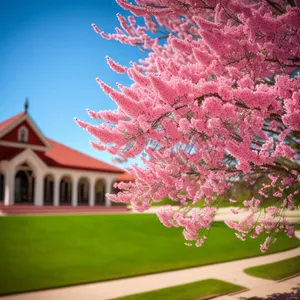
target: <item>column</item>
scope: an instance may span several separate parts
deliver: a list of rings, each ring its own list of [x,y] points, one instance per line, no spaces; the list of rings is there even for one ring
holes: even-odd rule
[[[106,178],[106,193],[111,194],[112,192],[112,185],[115,180],[114,178]],[[111,206],[111,200],[109,199],[105,196],[105,206]]]
[[[42,206],[43,204],[43,184],[44,186],[43,174],[39,172],[38,171],[35,175],[35,180],[34,185],[35,183],[34,190],[35,190],[34,197],[34,205],[37,206]]]
[[[78,179],[77,177],[73,177],[72,180],[72,206],[78,206]]]
[[[88,178],[90,179],[89,186],[89,206],[95,206],[95,179],[93,178]]]
[[[8,169],[5,173],[4,176],[5,176],[5,180],[4,197],[4,205],[6,206],[14,204],[14,173],[13,171]]]
[[[54,178],[54,206],[59,206],[59,202],[60,186],[60,178],[56,176]]]

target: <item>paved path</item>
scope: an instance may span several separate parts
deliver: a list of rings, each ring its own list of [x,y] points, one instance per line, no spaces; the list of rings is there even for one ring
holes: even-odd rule
[[[300,238],[300,231],[295,231],[295,238],[296,236],[299,240]]]
[[[69,299],[76,300],[99,300],[110,299],[128,295],[184,284],[200,280],[211,278],[219,279],[241,285],[251,289],[271,284],[274,281],[257,278],[248,275],[243,272],[245,268],[274,262],[286,259],[300,255],[300,246],[298,248],[279,253],[246,259],[217,264],[175,271],[142,276],[83,285],[56,289],[45,291],[34,292],[3,297],[0,297],[1,300],[65,300]]]
[[[218,297],[213,300],[232,300],[243,299],[256,300],[260,299],[260,300],[264,299],[275,300],[293,300],[300,299],[300,275],[291,279],[281,282],[274,282],[254,288],[248,291],[236,294],[232,296],[228,295]]]

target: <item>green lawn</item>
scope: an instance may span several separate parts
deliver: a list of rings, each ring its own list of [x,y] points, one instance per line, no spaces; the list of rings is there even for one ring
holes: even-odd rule
[[[185,246],[181,230],[174,228],[166,228],[160,223],[155,215],[135,215],[103,215],[20,217],[0,217],[0,294],[42,289],[98,281],[164,271],[202,265],[248,257],[261,254],[259,246],[263,239],[242,242],[236,238],[233,231],[229,229],[222,223],[215,223],[207,239],[202,248],[190,247]],[[284,250],[298,246],[300,243],[296,238],[290,239],[282,234],[270,249],[269,253]]]
[[[253,276],[258,277],[275,280],[279,280],[296,274],[300,273],[300,256],[297,256],[297,257],[269,264],[259,266],[245,269],[244,271],[248,274]]]
[[[163,300],[169,299],[176,300],[198,300],[205,297],[205,298],[210,297],[226,294],[239,291],[246,288],[240,286],[229,283],[223,281],[212,279],[207,280],[199,281],[192,283],[158,290],[150,292],[133,295],[120,298],[117,300],[156,300],[154,299]]]

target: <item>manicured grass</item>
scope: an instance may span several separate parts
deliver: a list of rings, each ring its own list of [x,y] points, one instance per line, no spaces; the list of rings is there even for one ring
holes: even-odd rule
[[[154,299],[163,300],[169,299],[176,300],[198,300],[205,297],[221,295],[239,291],[246,288],[240,286],[229,283],[223,281],[212,279],[207,280],[199,281],[192,283],[158,290],[129,296],[118,298],[118,300],[156,300]]]
[[[279,280],[296,274],[300,273],[300,256],[297,256],[297,257],[269,264],[259,266],[245,269],[244,271],[248,274],[253,276],[258,277],[275,280]]]
[[[183,237],[180,229],[163,227],[155,215],[130,215],[105,215],[10,217],[0,217],[0,294],[49,288],[111,279],[184,268],[249,257],[262,254],[258,248],[263,239],[253,240],[242,242],[235,237],[234,232],[221,223],[214,224],[207,240],[201,248],[185,246]],[[290,239],[283,234],[278,237],[278,242],[271,246],[269,253],[285,250],[298,246],[300,242],[294,238]]]

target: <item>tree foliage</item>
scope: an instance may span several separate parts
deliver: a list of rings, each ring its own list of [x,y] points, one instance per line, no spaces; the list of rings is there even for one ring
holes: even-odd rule
[[[260,197],[245,199],[244,206],[249,209],[249,217],[239,222],[226,221],[227,225],[235,230],[237,237],[244,240],[248,237],[254,238],[265,232],[270,234],[260,249],[266,251],[270,243],[275,242],[277,231],[284,230],[289,236],[293,236],[293,226],[289,226],[284,216],[286,210],[295,209],[300,196],[297,187],[300,177],[300,77],[290,75],[300,68],[300,1],[242,0],[137,0],[132,4],[124,0],[117,0],[119,5],[133,14],[127,19],[118,13],[120,28],[116,28],[116,33],[107,34],[93,24],[94,30],[104,39],[116,40],[148,52],[147,58],[126,68],[107,56],[108,65],[116,72],[127,74],[134,82],[129,88],[118,84],[119,92],[98,79],[97,80],[104,92],[112,98],[118,106],[117,111],[88,111],[90,116],[101,121],[100,125],[94,126],[79,120],[75,120],[99,141],[91,143],[94,148],[107,151],[124,159],[140,156],[146,168],[133,165],[130,171],[138,179],[133,183],[119,183],[120,193],[109,196],[111,200],[132,204],[138,211],[145,211],[154,203],[167,196],[181,206],[176,212],[171,206],[163,207],[157,215],[165,226],[183,227],[183,234],[190,244],[201,245],[217,211],[219,195],[225,195],[230,202],[236,202],[230,196],[230,188],[237,182],[244,182],[250,185],[258,185]],[[275,198],[274,204],[266,208],[258,219],[257,212],[261,205],[261,199]],[[191,207],[204,198],[204,204],[201,210]],[[138,25],[133,15],[144,18],[144,25]]]

